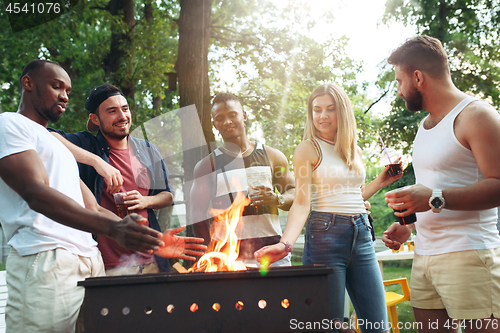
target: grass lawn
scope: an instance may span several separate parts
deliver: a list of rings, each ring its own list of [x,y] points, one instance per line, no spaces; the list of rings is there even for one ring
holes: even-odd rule
[[[384,280],[389,280],[398,278],[402,278],[406,277],[410,284],[411,268],[411,260],[400,260],[402,261],[384,262]],[[414,324],[415,321],[412,309],[409,301],[397,304],[398,321],[403,325],[400,331],[402,333],[417,333],[416,324]],[[395,285],[393,286],[387,286],[385,291],[390,291],[402,294],[403,293],[399,285]]]

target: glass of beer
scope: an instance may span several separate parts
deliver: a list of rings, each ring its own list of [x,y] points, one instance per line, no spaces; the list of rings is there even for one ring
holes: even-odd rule
[[[404,252],[404,244],[405,243],[401,244],[399,249],[393,250],[395,249],[392,249],[392,253]]]
[[[124,202],[124,198],[126,195],[126,193],[120,192],[113,194],[113,196],[118,213],[118,216],[123,219],[124,218],[128,215],[129,215],[129,211],[127,206]]]
[[[407,242],[408,250],[410,252],[414,251],[414,234],[411,234],[410,240],[409,238]]]

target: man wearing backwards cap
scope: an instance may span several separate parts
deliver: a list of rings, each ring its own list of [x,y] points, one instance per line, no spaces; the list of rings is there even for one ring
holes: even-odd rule
[[[80,176],[94,194],[99,204],[103,207],[117,214],[117,210],[114,202],[112,193],[120,189],[125,193],[124,202],[130,211],[141,215],[148,220],[149,227],[161,231],[153,210],[165,207],[174,203],[168,178],[168,171],[157,148],[146,141],[130,136],[129,132],[131,125],[131,115],[127,101],[121,91],[113,85],[105,84],[91,90],[84,107],[89,111],[89,119],[86,127],[90,131],[98,130],[97,135],[85,131],[72,134],[56,131],[72,143],[86,150],[99,156],[111,166],[119,170],[121,175],[110,181],[106,180],[108,184],[107,190],[103,191],[105,179],[96,172],[95,168],[89,165],[79,164]],[[102,254],[106,269],[106,275],[149,273],[153,273],[170,270],[168,259],[125,249],[113,240],[97,234],[98,246]],[[81,163],[76,150],[69,145],[69,147]]]

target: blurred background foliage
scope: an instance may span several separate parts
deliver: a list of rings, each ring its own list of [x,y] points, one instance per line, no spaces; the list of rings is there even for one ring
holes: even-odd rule
[[[319,20],[335,21],[335,10],[327,10],[319,17],[313,16],[309,9],[313,2],[302,0],[288,0],[279,3],[265,0],[80,0],[73,10],[48,23],[15,33],[10,28],[7,13],[0,3],[0,47],[0,112],[15,112],[19,103],[19,77],[24,66],[33,59],[48,59],[60,63],[71,76],[73,87],[66,114],[54,127],[70,132],[84,130],[88,115],[84,108],[84,101],[91,88],[104,83],[113,83],[124,91],[133,112],[133,127],[160,115],[190,104],[196,105],[206,140],[211,143],[218,135],[211,130],[209,101],[217,92],[226,91],[238,95],[249,115],[248,128],[249,137],[281,150],[291,160],[294,149],[302,139],[308,97],[315,87],[326,82],[333,82],[343,87],[351,98],[358,124],[360,146],[366,150],[367,182],[381,171],[378,159],[381,149],[379,134],[389,146],[410,154],[414,137],[425,112],[409,112],[401,99],[397,97],[393,68],[384,62],[379,65],[379,76],[376,84],[381,96],[391,99],[391,111],[386,115],[374,115],[370,107],[379,100],[367,99],[367,83],[357,80],[364,67],[346,55],[347,37],[331,38],[320,44],[306,35]],[[416,26],[417,32],[440,38],[448,53],[454,81],[458,88],[481,97],[496,107],[500,106],[500,40],[498,26],[500,22],[500,0],[388,0],[382,21],[386,24],[397,21]],[[396,219],[383,200],[384,191],[415,183],[413,170],[410,164],[401,180],[377,194],[371,199],[377,234]],[[177,158],[174,162],[179,170],[192,171],[196,161]],[[180,47],[180,41],[187,41],[194,47]],[[202,64],[190,69],[189,61]],[[202,31],[193,36],[191,31]]]

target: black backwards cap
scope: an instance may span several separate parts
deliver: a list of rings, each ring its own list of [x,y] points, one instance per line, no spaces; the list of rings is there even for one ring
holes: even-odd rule
[[[122,92],[114,86],[107,84],[102,85],[91,90],[91,91],[85,102],[85,108],[91,113],[95,113],[95,112],[101,103],[111,96],[120,95],[124,96]]]
[[[85,104],[85,108],[91,113],[95,113],[100,104],[102,103],[111,96],[120,95],[124,96],[122,92],[116,87],[112,85],[108,84],[104,84],[91,90],[86,100]],[[88,130],[92,132],[98,129],[96,125],[89,119],[86,126]]]

